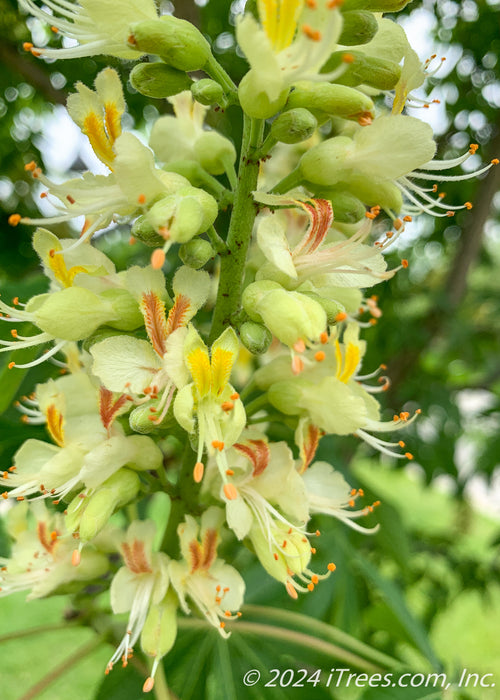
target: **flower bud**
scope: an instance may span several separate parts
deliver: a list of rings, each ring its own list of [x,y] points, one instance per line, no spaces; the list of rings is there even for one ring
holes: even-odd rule
[[[250,318],[254,321],[262,323],[262,319],[260,315],[256,310],[257,305],[262,298],[264,294],[273,289],[281,289],[281,286],[277,282],[269,280],[262,280],[257,283],[249,284],[244,290],[242,296],[242,306]]]
[[[156,248],[162,246],[165,241],[157,232],[155,228],[151,223],[146,215],[140,215],[135,221],[132,226],[131,231],[132,236],[136,238],[147,246]]]
[[[195,100],[201,104],[207,106],[224,103],[226,102],[223,90],[219,83],[211,79],[202,79],[191,83],[191,91]]]
[[[129,78],[132,85],[136,90],[147,97],[160,99],[175,95],[191,87],[192,81],[186,73],[178,70],[161,62],[153,63],[139,63],[135,65],[130,74]]]
[[[290,532],[289,526],[278,521],[274,521],[270,533],[265,532],[262,527],[255,525],[250,530],[249,537],[259,561],[271,576],[282,583],[286,583],[291,575],[302,573],[309,563],[311,556],[311,546],[307,538],[295,531]],[[270,537],[276,542],[286,541],[286,549],[270,546]]]
[[[187,186],[182,188],[174,195],[170,195],[160,200],[153,205],[146,216],[148,220],[156,230],[166,228],[169,236],[174,242],[183,243],[188,241],[194,236],[204,231],[213,224],[218,214],[218,206],[216,200],[210,195],[200,188]]]
[[[96,343],[113,336],[122,335],[122,333],[118,330],[109,326],[101,326],[95,331],[85,339],[83,340],[82,344],[82,348],[85,352],[89,352],[91,347]]]
[[[154,658],[158,658],[163,656],[168,653],[173,646],[177,635],[177,612],[178,602],[174,593],[169,589],[163,600],[158,604],[151,605],[142,630],[140,640],[142,649],[145,654]]]
[[[336,69],[343,64],[346,66],[344,72],[336,79],[337,83],[347,86],[355,87],[359,85],[366,85],[379,90],[391,90],[396,86],[401,74],[401,69],[399,65],[391,60],[368,55],[359,51],[347,51],[351,61],[345,65],[346,51],[338,51],[333,53],[322,68],[320,72],[328,72]]]
[[[137,302],[133,296],[125,289],[116,288],[107,290],[101,293],[100,297],[111,302],[112,306],[118,320],[108,322],[110,327],[127,331],[134,330],[143,325],[144,319],[140,310]]]
[[[310,185],[315,197],[329,200],[332,204],[334,215],[335,223],[355,223],[363,219],[366,209],[362,199],[351,193],[348,188],[341,186],[337,188],[318,188],[313,185]]]
[[[253,354],[261,354],[267,351],[272,341],[272,336],[268,329],[264,325],[251,321],[247,321],[242,324],[239,330],[240,339],[245,347]]]
[[[130,427],[133,431],[142,435],[147,435],[160,429],[164,430],[176,425],[175,420],[172,413],[172,409],[170,409],[164,419],[159,423],[153,422],[157,415],[149,409],[158,407],[159,399],[150,401],[145,405],[138,406],[132,410],[129,416],[129,423]]]
[[[278,113],[283,107],[286,101],[289,90],[288,88],[283,89],[277,98],[273,99],[269,98],[266,89],[266,76],[261,74],[257,71],[251,69],[243,78],[239,84],[238,93],[241,105],[244,111],[251,117],[259,119],[266,119],[271,117]]]
[[[249,285],[244,292],[242,302],[245,309],[249,314],[250,299],[256,299],[253,314],[259,316],[269,331],[285,344],[291,347],[300,339],[317,339],[326,327],[326,314],[321,305],[307,296],[298,292],[289,292],[272,282],[260,281]],[[269,284],[276,286],[269,288]]]
[[[297,415],[300,411],[297,406],[302,396],[302,392],[301,388],[296,382],[286,381],[279,381],[272,384],[268,390],[268,398],[270,403],[281,412],[287,415]]]
[[[343,305],[331,298],[324,297],[314,292],[306,291],[301,291],[301,293],[312,299],[322,306],[326,314],[328,326],[336,324],[336,318],[339,313],[345,312],[345,308]]]
[[[271,126],[271,136],[278,141],[288,144],[295,144],[310,138],[314,132],[317,126],[317,119],[309,110],[301,107],[290,110],[279,115],[274,121]]]
[[[402,194],[396,184],[389,180],[381,180],[378,178],[369,178],[358,175],[348,177],[344,184],[358,198],[368,207],[377,205],[385,209],[390,209],[398,214],[401,211],[403,203]]]
[[[169,15],[164,15],[157,19],[147,20],[130,25],[131,33],[128,40],[129,45],[143,52],[157,55],[167,64],[181,71],[192,71],[203,69],[211,54],[210,45],[196,27],[189,22]]]
[[[343,14],[352,10],[366,10],[372,12],[391,13],[400,11],[413,0],[344,0],[342,7]]]
[[[361,10],[351,10],[342,13],[343,20],[342,31],[337,44],[345,46],[363,45],[372,40],[378,30],[378,23],[372,12]]]
[[[216,254],[210,242],[204,239],[196,238],[182,245],[179,250],[179,256],[183,263],[188,266],[197,270],[204,266]]]
[[[299,164],[299,168],[303,178],[315,184],[327,186],[335,184],[341,180],[345,174],[344,167],[344,161],[353,148],[353,143],[350,138],[342,136],[338,136],[326,140],[315,146],[308,151],[303,155]]]
[[[86,496],[85,491],[75,497],[68,507],[66,517],[66,526],[69,531],[79,531],[80,541],[89,542],[97,535],[108,522],[114,511],[129,502],[137,495],[140,487],[140,479],[134,472],[128,469],[122,468],[101,484],[90,496]]]
[[[353,88],[336,84],[299,81],[296,85],[287,102],[288,107],[306,107],[314,113],[318,112],[332,116],[337,116],[346,119],[358,120],[360,117],[373,116],[374,112],[374,104],[370,97]]]
[[[36,325],[43,331],[59,339],[75,341],[84,339],[94,332],[99,326],[117,320],[117,315],[111,302],[106,300],[84,288],[74,286],[63,289],[51,294],[45,295],[46,299],[34,313]],[[27,311],[31,310],[28,304]]]
[[[215,175],[220,175],[226,172],[227,168],[235,163],[237,156],[235,148],[231,141],[216,131],[205,131],[196,141],[194,145],[195,154],[201,165],[208,173]]]

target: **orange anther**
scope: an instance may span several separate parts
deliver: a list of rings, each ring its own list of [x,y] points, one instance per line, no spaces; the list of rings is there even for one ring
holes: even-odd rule
[[[316,361],[321,362],[325,360],[326,356],[325,352],[321,351],[317,351],[314,356]]]
[[[403,222],[401,221],[402,220],[398,218],[394,220],[393,224],[394,228],[398,231],[403,227]]]
[[[410,452],[406,452],[405,455],[405,457],[409,460],[413,460],[414,457],[413,456]]]
[[[274,552],[273,557],[276,560],[274,561],[278,561],[279,558],[277,553],[275,553]],[[3,497],[6,498],[8,497],[6,491],[5,494],[2,494]]]
[[[403,221],[406,222],[410,222],[412,221],[412,217],[410,215],[406,215],[403,217]]]
[[[498,165],[500,161],[499,160],[498,158],[495,158],[491,160],[491,164],[494,165]]]
[[[317,4],[316,0],[306,0],[306,3],[309,9],[315,9],[317,8]]]
[[[19,496],[15,499],[20,502],[25,500],[23,496]]]
[[[230,401],[226,401],[221,404],[221,407],[223,411],[227,412],[231,411],[234,407],[234,402],[229,400]]]
[[[4,492],[1,494],[3,499],[7,500],[8,498],[8,492]]]
[[[22,216],[16,213],[9,216],[8,221],[9,225],[16,227],[19,223],[20,223]]]
[[[202,462],[196,462],[193,472],[193,478],[196,483],[200,483],[202,481],[204,473],[204,466]]]
[[[304,24],[302,27],[302,31],[305,36],[310,39],[314,41],[320,41],[322,36],[320,31],[318,30],[313,29],[310,25]]]
[[[453,217],[455,214],[455,212],[451,211],[447,211],[446,214],[447,217]]]
[[[316,550],[317,552],[316,548],[312,547],[311,548],[310,550],[313,555],[316,554]]]
[[[15,329],[11,329],[11,331],[10,331],[13,338],[17,338],[18,336],[18,331]]]
[[[137,200],[140,205],[144,205],[146,201],[146,197],[144,193],[139,194],[139,195]]]
[[[148,693],[149,692],[153,689],[154,685],[154,678],[152,677],[148,677],[144,683],[142,689],[144,693]]]
[[[18,305],[19,303],[19,297],[15,296],[17,297],[14,297],[12,301],[13,305]]]
[[[409,265],[409,263],[407,259],[402,259],[401,262],[402,267],[406,269]]]
[[[330,562],[327,567],[330,572],[334,572],[336,569],[337,568],[335,564],[331,562]]]
[[[474,154],[475,154],[479,147],[479,145],[477,144],[470,144],[469,149],[469,153],[473,155]]]
[[[317,584],[319,583],[319,577],[315,574],[314,573],[311,577],[311,582],[316,585]]]
[[[322,533],[318,530],[316,530],[315,533],[315,535],[319,537],[321,534]]]
[[[313,583],[312,582],[308,584],[307,583],[307,587],[310,592],[312,592],[313,591],[315,587]]]
[[[365,493],[364,495],[364,490],[360,488],[358,491],[359,496],[364,497]]]
[[[377,507],[381,505],[381,501],[380,500],[376,500],[373,504],[373,507]]]
[[[164,251],[160,248],[154,250],[151,256],[151,264],[154,269],[161,269],[165,262],[166,256]]]
[[[8,369],[12,369],[15,365],[15,362],[13,361],[8,364]]]
[[[292,359],[292,371],[295,375],[299,374],[303,371],[304,367],[304,363],[302,359],[298,356],[294,356]]]
[[[344,53],[342,56],[342,62],[349,64],[353,63],[355,59],[353,55],[349,53]]]
[[[226,475],[229,476],[234,476],[234,470],[231,469],[227,469],[226,471]]]
[[[75,199],[70,195],[69,194],[65,196],[67,200],[70,204],[74,204],[75,203]]]
[[[406,446],[404,441],[400,440],[398,443],[398,445],[402,448],[404,448]]]
[[[322,344],[326,344],[328,341],[328,333],[325,331],[320,334],[320,341]]]
[[[26,51],[30,51],[33,49],[34,45],[30,42],[24,42],[23,45],[23,49]]]
[[[238,496],[238,492],[234,484],[228,483],[224,485],[223,490],[224,494],[228,500],[234,500],[239,497]]]
[[[340,312],[334,317],[335,322],[341,322],[347,319],[347,313],[345,312]]]
[[[473,204],[470,202],[468,201],[464,203],[464,205],[467,210],[471,210],[473,208]]]
[[[26,171],[34,171],[37,167],[37,165],[35,161],[28,162],[30,163],[25,164],[24,169]]]
[[[234,401],[238,399],[239,399],[239,393],[235,392],[230,396],[230,399]]]
[[[287,592],[293,599],[297,599],[298,598],[298,594],[292,583],[288,580],[286,583],[286,588]]]

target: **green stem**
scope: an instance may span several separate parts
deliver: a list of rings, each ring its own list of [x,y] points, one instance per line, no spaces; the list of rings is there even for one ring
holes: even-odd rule
[[[295,169],[281,180],[279,183],[272,188],[270,192],[274,194],[283,194],[298,186],[302,184],[303,180],[303,176],[298,169]]]
[[[260,145],[264,124],[262,120],[253,120],[244,114],[244,129],[238,176],[238,186],[235,193],[234,204],[227,239],[228,254],[221,258],[221,271],[219,283],[217,300],[214,312],[210,341],[213,342],[227,326],[231,324],[234,316],[239,311],[246,258],[256,213],[252,193],[256,189],[259,168],[258,161],[253,159],[253,154]]]
[[[278,139],[273,136],[270,132],[265,139],[261,147],[255,155],[255,158],[259,160],[267,156],[270,150],[278,143]]]
[[[227,253],[227,247],[225,242],[220,236],[214,227],[215,226],[211,226],[206,233],[212,245],[216,251],[219,255],[223,255]]]
[[[207,63],[203,69],[210,77],[221,85],[228,97],[230,102],[235,102],[237,99],[237,87],[228,74],[215,58],[212,54],[210,56]]]
[[[253,400],[247,405],[245,406],[245,410],[247,417],[249,417],[256,413],[263,408],[269,403],[267,393],[265,393]]]

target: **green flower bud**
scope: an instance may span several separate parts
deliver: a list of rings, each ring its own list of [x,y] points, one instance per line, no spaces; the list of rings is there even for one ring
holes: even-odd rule
[[[362,10],[352,10],[343,12],[343,23],[341,36],[339,37],[338,44],[345,46],[363,45],[372,40],[378,30],[378,24],[376,19],[372,13]]]
[[[161,228],[167,228],[171,238],[174,242],[183,243],[188,241],[194,236],[207,230],[214,222],[218,214],[218,206],[216,200],[210,195],[200,188],[186,186],[178,190],[176,194],[165,197],[154,204],[146,216],[150,223],[157,231]]]
[[[131,234],[140,241],[150,247],[154,247],[155,248],[163,246],[165,241],[157,232],[155,228],[151,223],[146,215],[140,215],[135,221],[131,229]]]
[[[269,330],[264,325],[251,321],[247,321],[242,324],[239,330],[240,339],[245,347],[253,354],[261,354],[267,351],[272,341],[272,336]]]
[[[297,382],[287,381],[278,381],[271,385],[268,390],[268,400],[273,406],[286,415],[296,415],[300,413],[300,409],[297,406],[302,396],[302,391]]]
[[[225,104],[226,101],[223,90],[219,83],[211,79],[202,79],[191,83],[191,91],[194,99],[202,105],[209,106],[216,104]]]
[[[89,496],[85,496],[85,491],[75,497],[68,507],[66,517],[66,526],[69,531],[79,531],[80,541],[85,543],[91,541],[102,529],[108,522],[111,516],[116,510],[132,500],[138,493],[140,486],[140,479],[134,472],[128,469],[122,468],[110,477]]]
[[[157,55],[167,64],[181,71],[192,71],[203,69],[211,54],[210,45],[196,27],[189,22],[169,15],[164,15],[159,18],[131,24],[131,33],[128,40],[129,45],[143,52]]]
[[[350,51],[339,51],[333,53],[322,68],[320,72],[328,72],[336,69],[343,64],[347,65],[345,71],[336,79],[336,83],[353,87],[363,84],[379,90],[390,90],[394,88],[399,80],[401,73],[401,67],[393,61],[368,55],[362,52]],[[349,63],[345,63],[345,56],[349,56]]]
[[[205,265],[216,254],[210,242],[204,239],[196,238],[182,245],[179,250],[179,256],[183,263],[188,266],[195,269],[199,269]]]
[[[344,0],[342,7],[343,14],[352,10],[366,10],[372,12],[392,13],[400,11],[409,4],[412,0]]]
[[[301,339],[317,339],[326,326],[326,315],[321,305],[300,292],[288,291],[273,282],[260,281],[250,284],[245,290],[242,300],[243,306],[252,319],[252,315],[249,311],[251,300],[255,303],[253,320],[260,320],[254,317],[258,314],[269,331],[285,344],[291,347]]]
[[[313,147],[303,155],[299,164],[299,169],[304,179],[318,185],[328,186],[333,185],[341,180],[344,170],[343,166],[346,157],[349,153],[353,143],[350,138],[342,136],[338,136],[329,139]]]
[[[128,331],[133,330],[143,325],[144,319],[140,310],[137,302],[133,296],[125,289],[116,288],[107,290],[101,293],[101,297],[112,303],[112,306],[117,318],[117,321],[110,321],[109,324],[112,328]]]
[[[148,97],[160,99],[175,95],[189,88],[193,82],[185,72],[176,69],[161,62],[136,64],[130,74],[129,78],[132,85],[138,92]]]
[[[176,423],[171,407],[161,423],[156,423],[152,421],[157,418],[158,414],[151,412],[150,408],[156,408],[159,403],[159,399],[150,401],[145,405],[139,406],[133,409],[129,415],[129,424],[131,429],[136,433],[143,435],[147,435],[161,429],[163,430],[175,427]],[[151,470],[155,467],[149,467]]]
[[[274,121],[271,126],[271,136],[277,141],[288,144],[294,144],[305,140],[311,137],[317,127],[317,120],[313,114],[307,109],[300,107],[290,110],[279,115]]]
[[[397,186],[390,180],[381,180],[377,178],[368,178],[360,175],[350,177],[342,184],[357,196],[365,205],[369,207],[378,205],[386,209],[390,209],[397,213],[401,211],[403,204],[403,200],[401,192]]]
[[[236,161],[237,155],[234,145],[230,140],[220,134],[216,131],[205,131],[196,141],[194,145],[194,151],[202,167],[208,172],[214,175],[218,175],[222,174]]]
[[[256,310],[258,304],[264,295],[266,293],[271,290],[278,290],[282,288],[279,283],[269,280],[263,280],[256,283],[252,283],[245,288],[242,295],[242,306],[250,318],[254,321],[262,323],[262,318]]]
[[[314,292],[306,291],[301,291],[301,293],[311,298],[321,305],[326,313],[328,325],[333,325],[337,323],[336,318],[339,313],[345,312],[345,309],[343,305],[333,299],[324,297]]]
[[[338,223],[355,223],[363,219],[366,209],[362,199],[351,193],[348,188],[340,187],[324,189],[325,188],[317,188],[311,184],[311,188],[314,193],[315,197],[329,200],[332,204],[335,221]],[[356,192],[354,188],[351,189]]]
[[[287,86],[276,99],[271,100],[266,93],[266,76],[262,75],[258,72],[251,69],[243,78],[239,84],[238,93],[241,105],[244,111],[251,117],[261,119],[266,119],[271,117],[278,113],[283,107],[286,101],[289,90]]]
[[[101,326],[89,336],[82,341],[82,347],[85,352],[89,352],[91,347],[96,343],[101,341],[109,337],[123,334],[122,332],[116,329],[109,326]]]
[[[314,112],[324,113],[328,115],[341,117],[345,119],[359,120],[368,117],[372,117],[374,113],[374,104],[370,97],[353,88],[336,84],[299,81],[287,100],[287,106],[294,107],[305,107]]]
[[[81,340],[92,334],[99,326],[117,320],[117,315],[111,302],[104,299],[85,288],[73,286],[58,291],[48,295],[46,299],[34,313],[36,325],[43,331],[57,338],[74,341]]]
[[[169,652],[173,646],[177,635],[177,614],[178,600],[173,592],[170,588],[163,600],[158,604],[151,605],[142,630],[140,641],[143,652],[149,656],[156,658],[160,658]]]

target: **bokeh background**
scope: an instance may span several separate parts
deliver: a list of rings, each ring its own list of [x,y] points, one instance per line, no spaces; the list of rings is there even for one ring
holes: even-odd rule
[[[382,529],[369,538],[325,521],[316,567],[334,559],[338,570],[328,582],[295,604],[258,566],[249,552],[232,552],[247,580],[247,602],[307,614],[348,634],[374,650],[423,673],[444,669],[453,680],[465,669],[478,674],[496,673],[497,688],[439,692],[431,688],[405,689],[242,689],[241,676],[248,668],[329,668],[352,665],[348,658],[295,643],[285,634],[275,639],[235,633],[228,647],[220,644],[216,634],[202,634],[197,627],[183,629],[178,647],[166,660],[167,679],[181,700],[247,698],[315,698],[416,700],[420,698],[500,699],[500,358],[500,166],[481,178],[446,185],[447,201],[456,205],[469,199],[475,207],[448,220],[422,217],[408,228],[392,258],[408,258],[410,268],[376,290],[384,315],[370,332],[366,367],[386,363],[393,384],[384,397],[387,415],[420,407],[423,415],[405,439],[415,458],[410,464],[393,463],[348,438],[322,440],[319,455],[345,473],[351,483],[383,503],[376,513]],[[37,215],[40,194],[24,170],[24,164],[34,159],[55,179],[99,165],[65,112],[63,103],[77,79],[90,86],[101,67],[112,64],[126,82],[130,67],[112,59],[89,58],[57,62],[37,60],[22,50],[23,41],[52,42],[51,32],[34,20],[25,21],[14,0],[0,0],[0,283],[3,299],[25,298],[46,288],[30,244],[32,229],[7,225],[9,213]],[[500,4],[494,0],[415,0],[398,16],[422,60],[435,53],[448,59],[422,92],[441,103],[412,113],[431,122],[435,130],[440,158],[455,157],[476,142],[481,148],[464,166],[466,172],[500,155]],[[70,599],[62,598],[25,603],[23,594],[0,599],[0,679],[2,700],[115,698],[137,700],[141,681],[136,668],[117,669],[104,684],[102,675],[111,647],[93,645],[93,633],[71,622]],[[237,78],[245,73],[245,62],[235,49],[234,21],[245,5],[244,0],[183,0],[173,4],[162,0],[161,10],[194,21],[213,41],[220,62]],[[44,437],[44,428],[23,426],[11,402],[53,373],[49,366],[9,372],[8,353],[0,355],[0,467],[8,468],[13,453],[26,437]],[[157,115],[170,110],[167,102],[140,97],[127,85],[128,127],[146,133]],[[148,251],[127,244],[128,230],[116,226],[96,243],[122,267],[148,258]],[[238,143],[240,125],[235,111],[209,117]],[[247,615],[266,620],[265,612],[254,608]],[[5,534],[0,530],[1,553],[9,550]],[[62,225],[52,229],[63,236],[71,232]],[[384,656],[373,656],[373,664],[383,666]],[[321,635],[311,622],[310,635]]]

